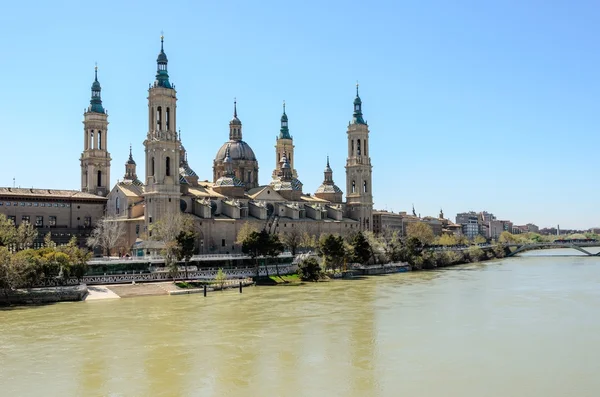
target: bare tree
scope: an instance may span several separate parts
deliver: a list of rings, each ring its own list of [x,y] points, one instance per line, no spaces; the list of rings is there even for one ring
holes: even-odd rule
[[[298,228],[292,228],[291,230],[282,234],[281,239],[285,247],[289,249],[292,255],[295,256],[299,247],[302,245],[303,235],[302,231]]]
[[[177,239],[182,232],[195,231],[193,218],[190,215],[179,212],[174,213],[169,213],[162,219],[154,223],[150,228],[150,238],[153,240],[163,242],[165,247],[162,253],[165,259],[165,265],[173,273],[177,266],[177,260],[181,247]],[[186,262],[186,272],[187,270],[187,260]]]
[[[110,255],[112,249],[116,247],[120,239],[124,236],[125,230],[125,225],[124,221],[116,217],[106,216],[108,217],[101,218],[97,223],[95,228],[87,240],[87,245],[92,248],[101,247],[105,255]]]

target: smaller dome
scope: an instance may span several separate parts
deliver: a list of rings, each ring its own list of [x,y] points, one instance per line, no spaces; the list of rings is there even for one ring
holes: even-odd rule
[[[167,57],[165,52],[161,49],[161,51],[158,56],[157,59],[157,63],[167,63],[168,61]]]
[[[136,164],[132,157],[130,157],[127,162],[127,164],[132,165],[136,165]]]
[[[92,91],[100,91],[101,89],[100,82],[99,84],[98,80],[95,80],[92,85],[91,87]]]
[[[240,120],[239,120],[237,116],[234,116],[230,122],[229,124],[232,125],[236,125],[241,126],[242,124]]]

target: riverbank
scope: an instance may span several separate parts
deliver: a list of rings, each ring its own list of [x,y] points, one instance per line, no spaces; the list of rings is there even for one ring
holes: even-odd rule
[[[51,287],[24,289],[20,289],[1,294],[0,299],[0,306],[21,305],[36,305],[61,302],[82,301],[88,293],[88,288],[84,285],[72,286]]]

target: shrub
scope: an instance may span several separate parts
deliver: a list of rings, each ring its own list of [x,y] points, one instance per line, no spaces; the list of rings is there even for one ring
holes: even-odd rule
[[[302,281],[317,281],[323,278],[323,273],[321,268],[318,262],[315,258],[307,258],[301,262],[298,268],[298,274]]]

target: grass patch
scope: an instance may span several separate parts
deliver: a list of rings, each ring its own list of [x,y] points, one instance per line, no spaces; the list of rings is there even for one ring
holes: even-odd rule
[[[289,275],[284,275],[280,276],[274,275],[269,275],[269,277],[263,276],[255,279],[257,285],[275,285],[292,284],[301,283],[300,277],[296,274]]]
[[[210,282],[204,281],[199,281],[187,282],[181,281],[183,282],[175,282],[175,284],[178,288],[185,289],[203,288],[205,284],[210,286]]]

